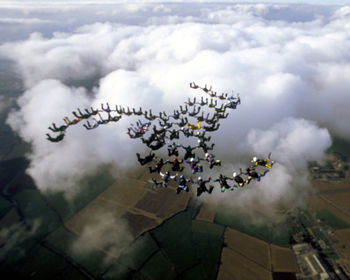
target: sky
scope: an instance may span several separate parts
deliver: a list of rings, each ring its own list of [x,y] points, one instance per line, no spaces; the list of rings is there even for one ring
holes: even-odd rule
[[[79,108],[99,107],[101,103],[105,103],[170,112],[182,105],[190,97],[199,96],[199,92],[190,89],[189,82],[212,85],[217,92],[240,93],[242,103],[221,125],[219,132],[212,134],[216,144],[214,153],[226,163],[220,172],[231,175],[233,171],[248,164],[254,155],[264,158],[270,151],[277,164],[262,181],[235,193],[222,194],[217,192],[212,199],[234,204],[241,208],[269,209],[282,200],[287,205],[303,203],[307,193],[313,192],[308,178],[307,163],[314,160],[322,162],[325,152],[331,145],[331,135],[350,140],[350,128],[344,120],[350,119],[349,105],[350,73],[350,5],[290,5],[283,2],[279,4],[253,3],[238,4],[224,3],[161,3],[80,5],[78,1],[68,6],[42,4],[40,8],[16,2],[14,6],[0,0],[0,29],[1,33],[0,58],[13,61],[16,70],[23,80],[24,91],[16,101],[17,108],[8,115],[7,122],[22,139],[31,144],[29,173],[41,190],[68,190],[80,179],[93,172],[104,164],[113,164],[116,176],[122,176],[127,169],[137,164],[135,152],[146,153],[146,149],[140,142],[129,139],[125,132],[130,123],[137,119],[124,119],[119,123],[88,131],[80,125],[69,129],[63,142],[53,144],[44,138],[52,122],[60,124],[65,116],[73,117],[71,112]],[[217,171],[203,175],[219,176]]]

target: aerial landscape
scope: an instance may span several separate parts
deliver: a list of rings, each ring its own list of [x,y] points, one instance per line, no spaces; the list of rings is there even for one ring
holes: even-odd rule
[[[50,1],[0,0],[0,279],[272,279],[350,279],[350,125],[350,55],[350,3],[346,1],[157,1],[112,1],[54,0]]]

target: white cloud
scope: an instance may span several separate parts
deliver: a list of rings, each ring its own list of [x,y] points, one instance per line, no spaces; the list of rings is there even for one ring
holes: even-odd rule
[[[77,108],[96,107],[105,102],[139,108],[172,111],[184,102],[188,96],[199,96],[199,91],[189,90],[188,83],[192,81],[202,84],[211,84],[219,92],[239,91],[242,99],[242,105],[222,122],[220,131],[214,134],[217,157],[229,157],[233,164],[237,164],[237,158],[247,157],[257,153],[265,155],[270,151],[281,164],[266,177],[267,182],[280,171],[286,174],[275,181],[284,187],[277,188],[271,182],[271,197],[284,197],[293,192],[294,182],[288,184],[297,172],[303,186],[307,184],[305,169],[307,160],[322,160],[323,153],[330,143],[329,130],[336,135],[350,139],[350,128],[341,120],[350,119],[348,91],[350,87],[348,80],[350,63],[347,18],[343,16],[345,8],[341,8],[332,15],[323,14],[320,18],[311,17],[292,24],[288,21],[269,19],[275,11],[290,12],[289,6],[253,5],[223,5],[208,10],[208,5],[197,11],[197,15],[184,11],[182,15],[174,8],[162,7],[155,9],[161,15],[151,14],[142,22],[155,25],[130,25],[115,23],[97,23],[81,26],[72,33],[58,32],[47,38],[34,32],[28,40],[0,45],[0,53],[16,61],[25,81],[27,89],[18,101],[20,109],[9,116],[8,122],[25,140],[33,144],[29,171],[41,189],[55,188],[59,181],[61,188],[66,188],[102,163],[112,163],[120,170],[135,163],[135,152],[145,150],[139,142],[128,139],[124,131],[132,120],[125,118],[120,122],[89,131],[79,126],[69,129],[64,141],[57,144],[47,142],[44,135],[50,122],[62,123],[62,118]],[[101,83],[89,93],[86,89],[66,86],[71,82],[99,78]],[[251,196],[253,190],[249,188],[240,195]],[[149,11],[144,6],[134,13]],[[181,18],[172,24],[173,16]]]

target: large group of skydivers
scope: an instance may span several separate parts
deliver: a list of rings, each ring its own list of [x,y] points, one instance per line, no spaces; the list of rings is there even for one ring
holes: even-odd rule
[[[86,123],[82,125],[88,130],[94,129],[110,122],[117,122],[124,116],[135,116],[144,117],[143,122],[139,119],[128,127],[127,133],[131,139],[140,139],[149,149],[149,153],[143,157],[136,152],[137,159],[141,165],[148,165],[149,172],[158,174],[159,179],[152,178],[152,184],[158,188],[166,188],[171,180],[177,181],[177,195],[183,190],[189,192],[191,183],[197,185],[197,196],[206,193],[211,194],[215,186],[206,185],[213,180],[210,176],[205,181],[200,175],[196,180],[182,174],[187,164],[192,174],[204,172],[203,161],[211,169],[217,166],[221,166],[221,160],[216,159],[215,155],[211,152],[216,144],[210,143],[211,137],[206,134],[218,130],[220,126],[219,121],[228,117],[228,111],[235,109],[241,102],[239,94],[235,96],[224,93],[219,95],[208,86],[200,87],[192,81],[189,86],[193,89],[199,89],[209,96],[190,99],[171,114],[163,112],[153,116],[152,109],[144,111],[141,107],[137,110],[116,105],[113,109],[108,103],[101,105],[101,109],[90,108],[83,111],[79,110],[72,112],[75,118],[64,117],[64,125],[58,126],[54,123],[48,128],[53,132],[58,134],[55,138],[47,133],[47,139],[52,142],[58,142],[63,140],[68,127],[86,119]],[[226,190],[234,190],[247,184],[254,180],[260,181],[261,177],[267,173],[274,163],[270,158],[271,152],[265,159],[254,157],[244,172],[241,167],[238,173],[234,171],[232,176],[219,175],[213,182],[218,182],[222,192]],[[182,134],[187,138],[196,138],[196,145],[183,145],[179,142]],[[160,149],[166,145],[169,159],[165,160],[161,157],[157,157],[154,152]],[[203,157],[196,156],[195,150],[203,151]],[[213,113],[204,112],[204,108],[209,108]],[[184,152],[180,160],[180,151]],[[233,181],[231,185],[227,181]]]

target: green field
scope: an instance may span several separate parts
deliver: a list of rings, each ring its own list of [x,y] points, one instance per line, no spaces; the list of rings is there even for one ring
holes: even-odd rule
[[[232,213],[232,211],[223,207],[218,207],[217,213],[215,217],[214,222],[221,225],[228,226],[236,230],[254,237],[269,243],[272,243],[279,246],[289,248],[289,243],[291,236],[292,232],[287,223],[271,224],[260,224],[258,225],[252,222],[249,217],[241,213]]]
[[[59,214],[64,221],[66,221],[91,201],[98,195],[108,188],[116,180],[110,173],[107,167],[100,167],[96,173],[88,176],[79,182],[73,187],[76,191],[76,195],[73,196],[68,202],[63,191],[46,192],[45,196],[48,201],[55,209]]]
[[[321,210],[317,212],[316,217],[317,218],[321,220],[321,221],[329,226],[333,229],[335,230],[340,229],[349,229],[350,227],[350,225],[344,221],[340,218],[336,216],[326,209],[321,209]]]
[[[350,156],[350,142],[344,139],[333,137],[332,138],[332,145],[329,149],[328,151],[331,152],[336,152],[346,156]]]

